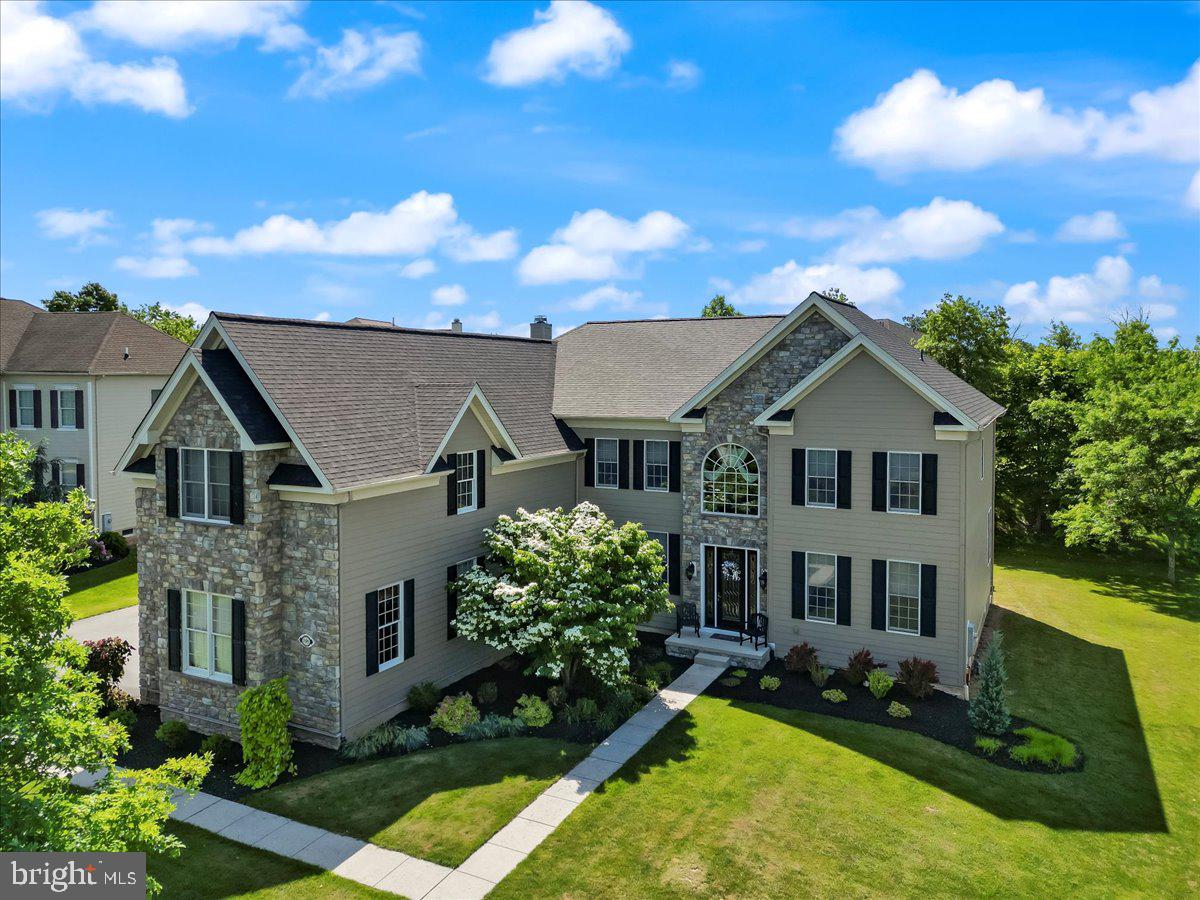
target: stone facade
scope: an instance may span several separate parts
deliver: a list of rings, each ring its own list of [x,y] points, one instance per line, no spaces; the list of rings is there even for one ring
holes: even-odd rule
[[[239,525],[213,524],[166,516],[165,448],[182,446],[232,450],[239,448],[238,434],[206,387],[199,381],[189,391],[156,445],[156,483],[137,491],[139,571],[140,684],[143,700],[160,704],[165,718],[179,718],[200,732],[221,731],[236,736],[236,703],[242,688],[167,669],[167,589],[200,590],[241,598],[246,604],[246,680],[249,687],[286,673],[294,706],[293,724],[310,733],[305,738],[336,745],[339,728],[339,623],[337,603],[338,515],[337,506],[283,502],[265,484],[278,463],[294,460],[289,450],[244,452],[245,524]],[[308,648],[299,643],[300,634],[309,634],[316,643]]]
[[[768,547],[767,496],[768,461],[766,429],[752,425],[753,419],[849,341],[843,332],[818,313],[813,313],[707,405],[704,433],[683,433],[681,455],[683,502],[681,546],[683,567],[694,561],[697,575],[683,583],[683,599],[701,604],[703,560],[701,550],[703,544],[758,548],[760,570],[766,571]],[[706,455],[716,446],[728,443],[739,444],[754,454],[758,465],[760,482],[759,513],[757,517],[742,517],[701,512],[702,465]]]

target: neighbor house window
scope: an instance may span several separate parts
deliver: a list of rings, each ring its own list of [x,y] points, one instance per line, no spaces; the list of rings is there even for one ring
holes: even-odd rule
[[[646,440],[644,446],[645,460],[644,481],[646,491],[669,491],[669,442],[664,440]]]
[[[651,539],[657,541],[662,547],[663,560],[664,564],[663,577],[664,582],[669,583],[669,567],[668,563],[669,557],[669,535],[663,532],[647,531],[647,536]]]
[[[63,429],[76,429],[81,424],[77,422],[75,401],[76,391],[74,386],[57,387],[53,393],[52,400],[57,406],[57,412],[58,428]]]
[[[16,428],[34,428],[36,419],[35,389],[31,387],[15,387],[16,403]]]
[[[833,449],[808,449],[806,461],[807,485],[807,506],[832,508],[836,506],[837,476],[837,451]]]
[[[230,521],[230,466],[231,452],[220,450],[180,448],[181,472],[180,483],[182,516],[200,520],[226,522]]]
[[[888,512],[921,513],[921,454],[913,452],[888,452]]]
[[[806,616],[808,620],[833,624],[836,618],[836,556],[832,554],[807,553],[807,567]]]
[[[595,444],[595,485],[599,488],[617,488],[619,484],[619,440],[609,438],[597,438]]]
[[[888,560],[887,568],[887,631],[916,635],[920,633],[920,563]]]
[[[400,639],[402,623],[402,585],[397,583],[378,590],[378,667],[380,672],[402,661]]]
[[[707,513],[746,516],[757,516],[759,512],[759,469],[755,458],[751,452],[745,448],[734,444],[724,444],[713,449],[704,460],[702,472],[702,510]]]
[[[74,460],[67,460],[65,459],[60,461],[59,465],[56,467],[59,475],[58,483],[65,490],[71,490],[78,487],[78,475],[77,462]]]
[[[232,680],[232,597],[190,590],[185,592],[184,618],[183,622],[185,673],[227,682]]]
[[[457,487],[456,502],[456,512],[463,513],[473,511],[477,508],[476,499],[476,455],[474,451],[456,453],[456,483]]]

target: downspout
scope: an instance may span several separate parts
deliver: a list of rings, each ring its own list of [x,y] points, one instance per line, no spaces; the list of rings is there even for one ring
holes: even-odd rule
[[[96,463],[98,456],[98,425],[99,417],[97,408],[98,392],[95,388],[97,376],[93,376],[86,382],[87,405],[86,424],[89,430],[88,437],[88,456],[87,479],[90,486],[89,493],[94,505],[93,514],[93,526],[100,529],[101,506],[99,489],[100,483],[100,475]]]

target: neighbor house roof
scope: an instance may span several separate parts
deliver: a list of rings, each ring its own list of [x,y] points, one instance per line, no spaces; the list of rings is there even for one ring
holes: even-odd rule
[[[474,385],[478,385],[524,457],[575,449],[551,414],[556,346],[549,341],[346,323],[331,323],[217,313],[213,315],[295,436],[335,490],[421,473]]]
[[[46,312],[21,301],[1,300],[0,306],[0,369],[21,373],[122,374],[170,375],[186,352],[187,345],[122,312]]]

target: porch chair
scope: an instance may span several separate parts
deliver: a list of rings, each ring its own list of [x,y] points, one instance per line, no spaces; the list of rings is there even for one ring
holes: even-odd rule
[[[677,628],[677,636],[681,636],[683,628],[693,628],[697,637],[699,637],[700,619],[698,608],[693,603],[683,602],[675,605]]]
[[[768,625],[768,615],[756,612],[749,615],[746,624],[739,631],[739,644],[743,643],[746,638],[751,638],[754,649],[758,650],[760,642],[766,644]]]

